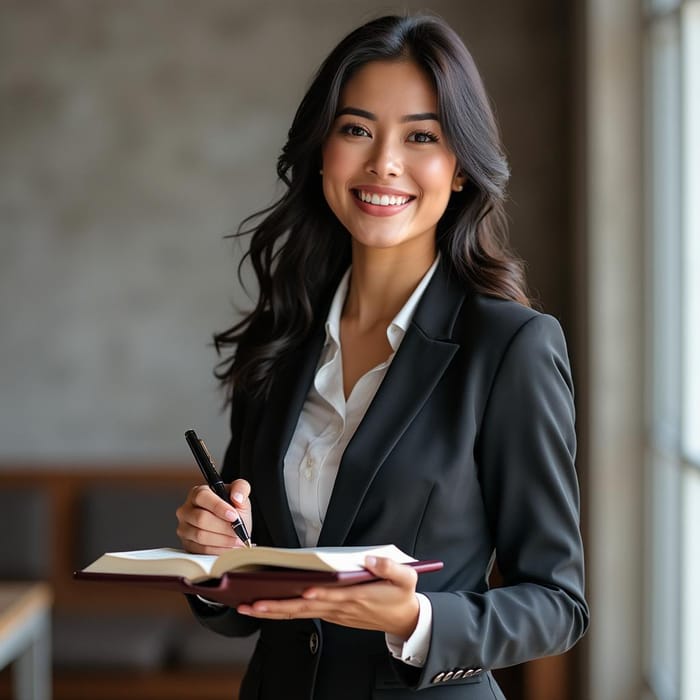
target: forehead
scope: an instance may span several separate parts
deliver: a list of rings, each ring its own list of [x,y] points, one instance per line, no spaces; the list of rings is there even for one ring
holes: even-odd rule
[[[421,112],[437,112],[437,95],[432,82],[424,70],[413,61],[402,60],[400,61],[373,61],[363,66],[350,78],[341,91],[338,109],[351,106],[378,112],[405,114]]]

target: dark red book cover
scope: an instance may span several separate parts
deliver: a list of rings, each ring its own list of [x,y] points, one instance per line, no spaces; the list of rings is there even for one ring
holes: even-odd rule
[[[249,604],[257,600],[269,600],[299,597],[305,589],[315,585],[330,586],[343,586],[374,581],[378,579],[368,570],[344,572],[324,572],[282,568],[268,568],[255,571],[235,572],[226,573],[220,578],[193,583],[183,577],[133,574],[114,574],[77,571],[72,575],[76,580],[87,581],[121,583],[169,590],[186,594],[195,594],[234,607],[239,604]],[[425,560],[408,564],[420,574],[440,570],[443,566],[443,562],[435,560]]]

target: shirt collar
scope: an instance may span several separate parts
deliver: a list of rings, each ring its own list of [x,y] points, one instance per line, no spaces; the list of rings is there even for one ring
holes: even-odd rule
[[[440,260],[439,252],[434,261],[406,302],[396,315],[387,328],[387,337],[391,347],[395,351],[409,327],[417,306],[433,276]],[[326,344],[332,341],[336,346],[340,346],[340,320],[349,285],[351,267],[347,269],[337,288],[330,307],[325,325],[326,333]]]
[[[340,333],[339,328],[342,311],[348,291],[351,268],[350,266],[343,276],[337,288],[330,307],[325,325],[326,331],[326,343],[332,340],[338,347],[340,344]]]

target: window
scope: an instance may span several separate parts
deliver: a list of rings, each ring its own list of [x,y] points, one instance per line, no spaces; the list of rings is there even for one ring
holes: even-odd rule
[[[648,608],[651,612],[647,633],[646,667],[648,684],[659,700],[690,700],[700,698],[700,602],[697,591],[700,580],[700,0],[648,0],[646,43],[647,54],[648,156],[647,178],[649,271],[651,281],[646,305],[649,310],[649,396],[647,454],[648,474]]]

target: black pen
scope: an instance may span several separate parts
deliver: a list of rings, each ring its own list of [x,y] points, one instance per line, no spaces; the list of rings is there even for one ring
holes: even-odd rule
[[[204,477],[211,490],[223,500],[230,505],[230,501],[223,482],[217,471],[212,458],[203,441],[199,438],[194,430],[190,429],[185,432],[185,438]],[[231,523],[234,533],[239,537],[246,547],[252,547],[253,545],[243,520],[239,516],[237,520]]]

